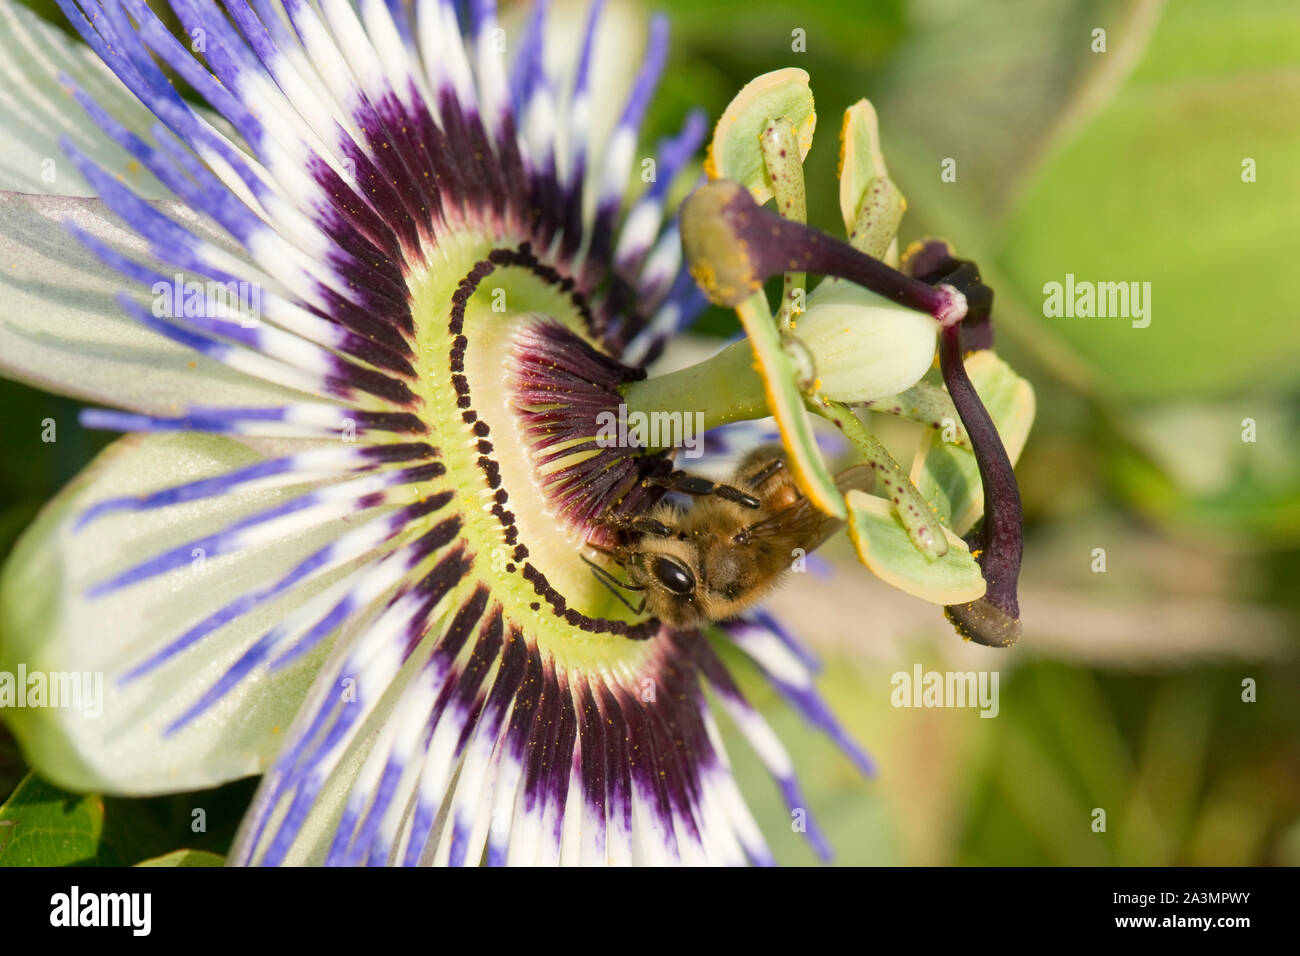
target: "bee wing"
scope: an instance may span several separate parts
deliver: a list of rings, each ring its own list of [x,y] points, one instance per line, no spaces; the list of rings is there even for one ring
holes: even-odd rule
[[[785,536],[811,537],[816,535],[827,520],[837,520],[821,512],[806,498],[801,497],[793,504],[782,510],[748,526],[746,530],[751,538],[769,537],[778,535]]]
[[[804,496],[797,501],[781,511],[747,527],[746,531],[751,539],[779,537],[792,541],[810,551],[817,548],[839,529],[843,522],[820,511]],[[837,487],[844,492],[851,490],[871,491],[875,484],[875,470],[871,465],[861,464],[847,469],[836,476]]]

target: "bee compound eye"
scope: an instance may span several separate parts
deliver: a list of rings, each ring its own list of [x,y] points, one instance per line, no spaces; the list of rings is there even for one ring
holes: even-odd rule
[[[681,595],[688,595],[694,591],[696,584],[695,578],[690,568],[678,560],[672,557],[660,556],[655,559],[652,566],[652,572],[661,584],[674,593]]]

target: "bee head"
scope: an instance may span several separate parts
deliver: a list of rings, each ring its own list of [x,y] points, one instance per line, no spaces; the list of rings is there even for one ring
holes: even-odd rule
[[[659,538],[647,537],[638,542],[637,549],[629,555],[625,565],[630,582],[643,589],[648,608],[655,616],[674,626],[697,626],[701,615],[697,603],[700,575],[698,569],[698,556],[692,542],[674,538]]]
[[[670,555],[658,555],[650,561],[650,572],[662,587],[676,595],[685,596],[693,594],[696,587],[696,581],[694,573],[690,567],[682,561]]]

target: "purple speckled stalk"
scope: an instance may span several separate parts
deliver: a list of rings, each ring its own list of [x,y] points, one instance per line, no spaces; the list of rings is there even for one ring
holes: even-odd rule
[[[923,283],[812,227],[786,219],[758,205],[742,185],[720,180],[700,187],[684,202],[681,218],[683,247],[694,276],[711,300],[717,304],[735,307],[760,288],[765,279],[788,272],[805,272],[847,279],[905,306],[931,315],[944,326],[959,323],[967,312],[962,294],[951,288]]]
[[[959,327],[949,327],[940,334],[940,361],[945,383],[971,440],[984,488],[985,516],[977,538],[979,553],[978,560],[987,584],[986,594],[975,602],[947,607],[944,612],[962,635],[987,646],[1010,646],[1018,640],[1021,632],[1017,594],[1017,583],[1022,554],[1022,511],[1018,487],[1009,457],[992,420],[967,376],[963,362]]]
[[[1023,546],[1021,503],[1014,470],[996,428],[965,371],[964,353],[993,347],[993,327],[991,317],[993,293],[982,282],[977,265],[955,257],[947,243],[929,239],[907,257],[903,267],[917,280],[931,284],[947,283],[964,292],[970,309],[962,324],[942,330],[939,343],[941,369],[946,386],[971,439],[984,490],[985,518],[971,545],[979,550],[978,560],[987,584],[986,594],[975,602],[947,607],[944,612],[962,636],[988,646],[1011,646],[1021,634],[1017,589]]]
[[[964,352],[992,346],[992,291],[982,284],[978,268],[971,262],[954,258],[945,243],[930,241],[909,257],[905,266],[918,280],[930,283],[950,283],[964,292],[971,307],[965,322],[941,331],[939,347],[941,369],[948,391],[969,434],[981,477],[984,492],[985,518],[972,544],[979,550],[978,560],[987,584],[986,594],[975,602],[947,607],[945,613],[961,635],[987,646],[1010,646],[1018,640],[1021,632],[1017,594],[1018,575],[1022,557],[1022,511],[1018,487],[1011,462],[995,426],[965,371]]]

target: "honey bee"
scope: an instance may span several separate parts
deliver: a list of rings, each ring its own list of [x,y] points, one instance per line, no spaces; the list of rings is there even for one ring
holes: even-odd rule
[[[798,557],[817,549],[844,523],[818,510],[799,490],[783,448],[762,446],[745,457],[728,485],[678,471],[654,483],[699,498],[687,509],[663,500],[645,514],[615,519],[608,523],[615,542],[612,547],[597,547],[625,570],[626,582],[589,560],[593,573],[635,613],[647,611],[669,626],[686,629],[731,619],[759,601],[776,586]],[[869,465],[857,465],[835,477],[840,491],[872,489],[875,473]],[[620,589],[643,595],[639,608],[623,597]]]

